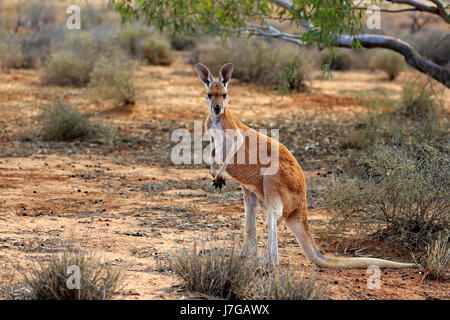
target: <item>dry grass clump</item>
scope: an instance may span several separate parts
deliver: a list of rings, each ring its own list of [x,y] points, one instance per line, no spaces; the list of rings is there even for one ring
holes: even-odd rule
[[[445,281],[449,278],[449,269],[448,265],[450,258],[450,249],[448,245],[448,234],[443,234],[445,235],[439,234],[438,238],[426,247],[425,251],[421,258],[419,263],[420,267],[424,273],[424,277],[429,279]]]
[[[306,276],[301,272],[290,271],[286,272],[278,270],[276,266],[264,264],[257,256],[245,256],[243,251],[235,242],[232,246],[220,247],[214,241],[208,244],[202,243],[202,249],[199,250],[196,244],[192,248],[184,249],[170,257],[168,265],[174,272],[182,278],[185,288],[191,291],[222,299],[274,299],[297,300],[328,299],[326,288],[319,284],[313,274]]]
[[[37,265],[31,267],[29,274],[25,274],[24,286],[29,290],[28,299],[37,300],[107,300],[117,294],[122,287],[123,279],[123,273],[121,269],[101,262],[99,259],[89,254],[81,252],[64,252],[64,253],[52,256],[49,262],[41,262]],[[76,288],[77,282],[75,278],[77,268],[79,271],[79,289]]]
[[[77,110],[68,105],[66,105],[58,102],[45,107],[43,113],[39,116],[43,124],[40,133],[45,140],[58,141],[69,141],[77,139],[84,140],[89,140],[101,143],[108,143],[112,138],[112,132],[104,126],[92,123],[87,117],[83,115]]]
[[[385,50],[381,50],[375,54],[372,59],[370,64],[372,69],[377,69],[383,71],[387,74],[390,81],[394,80],[400,73],[402,71],[406,68],[406,63],[402,55],[398,53],[390,51]]]
[[[41,77],[43,83],[62,86],[70,86],[81,87],[87,85],[90,79],[90,74],[93,68],[93,61],[90,59],[87,60],[73,52],[64,50],[52,51]]]
[[[291,269],[286,272],[282,272],[277,270],[263,278],[259,283],[257,289],[256,298],[264,300],[324,300],[329,299],[329,296],[327,287],[317,283],[317,278],[313,272],[307,276],[300,270],[295,270]]]
[[[126,59],[112,58],[110,59],[103,57],[97,61],[90,76],[90,81],[89,85],[97,95],[105,99],[110,99],[117,103],[124,105],[134,105],[136,100],[135,73],[135,63]]]
[[[250,82],[266,86],[272,89],[279,88],[281,76],[285,70],[294,64],[295,68],[289,78],[289,86],[291,90],[301,91],[306,89],[306,82],[309,77],[309,73],[306,63],[299,55],[298,48],[287,44],[275,42],[270,42],[260,39],[240,37],[240,38],[225,39],[217,38],[199,46],[191,55],[191,62],[195,63],[200,62],[208,66],[214,74],[218,74],[221,66],[230,62],[234,64],[233,77],[243,82]]]
[[[235,244],[231,247],[221,248],[214,247],[213,241],[207,248],[204,243],[200,250],[196,243],[192,248],[182,250],[178,253],[173,255],[169,263],[171,269],[184,280],[184,285],[188,290],[215,297],[232,300],[249,298],[252,290],[252,283],[255,278],[258,271],[258,267],[255,261],[244,257],[240,249]]]

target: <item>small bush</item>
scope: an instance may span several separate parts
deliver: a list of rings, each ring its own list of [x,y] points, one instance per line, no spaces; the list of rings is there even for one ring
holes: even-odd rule
[[[41,80],[46,84],[51,84],[61,86],[70,86],[81,87],[87,85],[90,79],[90,74],[93,68],[93,62],[89,59],[87,60],[83,57],[71,51],[65,50],[51,51],[49,59],[41,75]]]
[[[266,300],[322,300],[329,299],[328,291],[326,287],[317,283],[317,279],[314,273],[311,273],[308,277],[302,272],[292,270],[285,272],[275,271],[267,277],[262,278],[259,284],[257,291],[256,298]]]
[[[21,46],[19,42],[12,39],[6,39],[4,40],[0,40],[0,65],[1,69],[5,70],[10,69],[17,69],[23,67],[23,57],[21,49]]]
[[[84,116],[77,110],[67,105],[56,103],[52,105],[45,107],[44,111],[41,116],[43,123],[41,133],[44,139],[55,141],[68,141],[76,139],[93,140],[100,142],[107,142],[110,138],[110,131],[99,125],[94,125],[88,118]]]
[[[402,100],[401,98],[400,107],[397,111],[402,115],[418,120],[422,119],[427,118],[434,115],[435,111],[435,103],[432,97],[433,93],[426,84],[420,84],[410,83],[403,87]]]
[[[250,82],[266,86],[272,89],[279,88],[281,76],[284,70],[288,68],[295,62],[296,67],[290,81],[291,90],[301,91],[306,89],[306,82],[308,78],[308,69],[304,60],[299,56],[297,47],[286,44],[279,44],[275,42],[270,43],[261,39],[246,38],[242,37],[237,39],[214,39],[193,51],[191,55],[191,62],[195,63],[200,62],[208,66],[213,73],[217,75],[222,65],[230,62],[234,64],[233,77],[243,82]]]
[[[448,265],[450,258],[450,249],[448,245],[448,235],[443,237],[439,233],[439,237],[433,242],[426,247],[422,260],[419,264],[421,268],[424,273],[424,277],[436,280],[440,280],[444,281],[448,279]]]
[[[118,58],[108,59],[103,57],[97,61],[91,75],[91,79],[89,85],[91,88],[95,89],[94,92],[104,98],[113,100],[118,103],[125,105],[130,105],[135,104],[136,96],[136,90],[134,81],[135,73],[133,62]]]
[[[32,267],[28,276],[26,274],[25,283],[29,290],[30,299],[37,300],[104,300],[112,298],[122,286],[123,278],[121,269],[112,267],[102,263],[95,257],[82,252],[72,253],[65,252],[65,253],[53,256],[48,263],[41,262],[39,265]],[[80,289],[69,289],[68,283],[73,284],[73,271],[70,266],[75,266],[79,268],[80,272]]]
[[[188,50],[192,49],[197,46],[197,41],[195,37],[190,35],[182,34],[176,34],[170,37],[170,43],[173,49],[176,50]]]
[[[177,254],[172,255],[169,264],[176,274],[180,276],[184,281],[186,289],[211,296],[226,299],[243,299],[249,297],[253,288],[252,284],[258,270],[256,262],[243,256],[241,250],[234,245],[228,248],[215,248],[212,242],[208,249],[204,245],[200,251],[195,243],[191,249],[183,249]]]
[[[142,41],[142,48],[144,57],[147,62],[152,65],[170,65],[174,59],[171,50],[170,43],[166,40],[159,37],[153,36]]]
[[[147,28],[143,28],[135,25],[130,25],[120,31],[118,38],[118,42],[122,49],[134,59],[143,59],[144,55],[142,47],[142,41],[147,38],[153,37],[153,31]]]
[[[371,61],[371,68],[384,71],[388,76],[391,81],[395,79],[400,73],[402,71],[405,69],[406,65],[405,61],[402,55],[391,51],[386,51],[382,50],[384,51],[380,51],[374,55]]]

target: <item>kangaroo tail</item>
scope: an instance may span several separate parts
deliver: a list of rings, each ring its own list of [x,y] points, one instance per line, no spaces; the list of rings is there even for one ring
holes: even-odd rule
[[[415,263],[401,263],[382,259],[370,258],[331,258],[323,256],[315,243],[306,219],[306,214],[302,214],[299,212],[295,212],[286,219],[286,223],[290,230],[292,231],[305,254],[311,262],[321,267],[344,268],[366,268],[372,265],[375,265],[381,268],[402,268],[415,267]]]

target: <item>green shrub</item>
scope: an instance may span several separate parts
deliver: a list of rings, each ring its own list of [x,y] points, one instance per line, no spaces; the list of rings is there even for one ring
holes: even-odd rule
[[[388,76],[391,81],[395,79],[400,73],[400,72],[404,70],[406,66],[405,60],[404,60],[403,56],[395,52],[383,50],[376,53],[373,57],[371,61],[371,68],[384,71]]]
[[[172,255],[169,264],[171,269],[184,280],[184,285],[188,290],[215,297],[226,299],[244,299],[249,297],[253,289],[253,282],[258,270],[257,262],[243,256],[241,250],[235,245],[225,248],[216,248],[212,242],[207,249],[203,244],[203,248],[199,250],[196,244],[191,248],[182,250],[178,253]]]
[[[148,63],[152,65],[170,65],[174,59],[171,50],[170,43],[166,40],[160,37],[153,36],[143,40],[142,43],[143,56]]]
[[[107,143],[111,138],[112,132],[100,125],[93,124],[88,118],[84,116],[77,110],[67,105],[56,103],[46,107],[40,117],[43,123],[41,133],[44,139],[55,141],[68,141],[76,139],[87,140],[91,140],[103,143]]]
[[[284,70],[288,68],[293,62],[297,66],[291,79],[292,90],[303,91],[306,87],[306,82],[308,78],[308,69],[305,63],[298,54],[298,48],[287,44],[281,44],[277,42],[269,42],[259,39],[241,37],[236,39],[225,39],[217,38],[212,40],[193,51],[191,55],[191,62],[195,63],[200,62],[208,66],[213,73],[217,75],[222,65],[230,62],[234,64],[233,77],[243,82],[250,82],[266,86],[272,89],[279,88],[281,76]]]
[[[136,90],[134,81],[135,73],[135,67],[133,62],[117,58],[108,59],[103,57],[97,61],[91,75],[91,79],[89,85],[91,88],[95,89],[94,92],[105,99],[111,99],[118,103],[125,105],[135,104],[136,96]]]
[[[25,283],[29,291],[29,299],[38,300],[104,300],[109,299],[115,295],[122,288],[123,276],[122,270],[100,262],[98,258],[88,254],[80,252],[70,253],[65,251],[65,253],[53,256],[48,263],[42,262],[38,265],[32,267],[29,274],[26,274]],[[71,276],[75,275],[70,266],[75,266],[79,268],[80,272],[80,289],[69,289],[68,282],[73,284]]]
[[[327,287],[317,283],[317,278],[313,272],[308,277],[302,271],[289,270],[286,272],[281,272],[277,270],[276,271],[267,276],[263,277],[259,283],[256,295],[256,299],[269,300],[322,300],[329,299],[328,291]]]

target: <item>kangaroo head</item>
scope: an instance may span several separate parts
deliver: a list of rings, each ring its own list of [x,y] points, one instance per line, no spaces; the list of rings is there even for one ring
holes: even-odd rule
[[[232,73],[233,69],[233,65],[230,63],[223,65],[220,70],[219,81],[215,82],[209,70],[205,65],[198,63],[196,66],[197,71],[201,81],[203,82],[206,87],[207,93],[206,99],[210,113],[215,115],[219,115],[223,113],[226,107],[228,101],[227,90],[227,86],[231,78]]]

